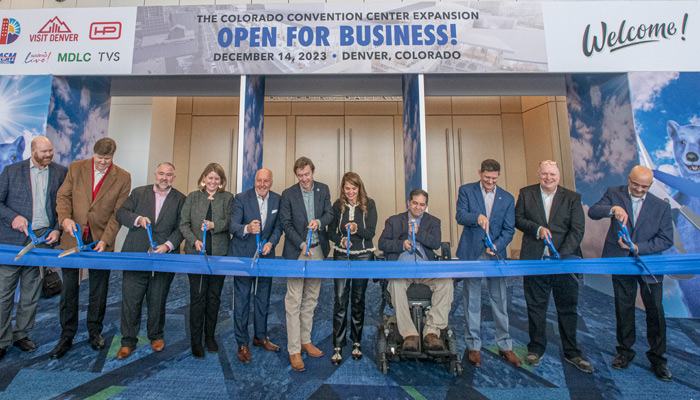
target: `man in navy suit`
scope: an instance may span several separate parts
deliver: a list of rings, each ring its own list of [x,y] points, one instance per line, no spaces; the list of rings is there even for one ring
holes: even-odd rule
[[[121,251],[126,252],[146,252],[161,253],[178,252],[183,238],[179,228],[181,212],[186,196],[172,187],[175,176],[175,166],[169,162],[161,162],[154,174],[155,184],[135,188],[116,213],[117,221],[129,229]],[[132,271],[124,270],[123,274],[121,324],[121,346],[115,358],[120,359],[128,358],[137,345],[140,327],[143,299],[146,298],[148,310],[147,323],[147,333],[153,351],[162,351],[164,347],[164,330],[167,296],[175,274],[170,272],[140,271]],[[151,248],[147,228],[151,226],[153,241],[159,244],[155,250]]]
[[[441,247],[441,223],[439,219],[425,212],[428,205],[428,193],[421,189],[413,189],[409,194],[406,212],[389,217],[378,243],[379,249],[383,251],[388,261],[405,261],[414,260],[423,261],[436,259],[434,251]],[[421,279],[388,279],[388,288],[396,313],[398,330],[404,340],[402,347],[405,352],[418,351],[419,343],[418,332],[411,318],[406,291],[412,283],[427,285],[432,292],[431,308],[426,317],[423,333],[423,339],[426,350],[443,351],[445,346],[440,338],[440,330],[445,329],[448,323],[448,316],[453,299],[453,280],[449,278],[423,278]],[[413,240],[413,231],[415,231],[415,244]]]
[[[560,186],[560,173],[556,161],[546,160],[540,163],[538,170],[539,184],[531,185],[521,189],[515,208],[515,227],[523,232],[520,260],[539,260],[550,254],[543,240],[548,236],[562,258],[581,258],[580,244],[585,230],[585,218],[580,194]],[[529,335],[528,352],[524,361],[534,367],[539,366],[547,345],[547,311],[551,294],[554,299],[557,313],[559,330],[565,360],[583,372],[590,373],[595,370],[592,364],[583,358],[576,339],[578,316],[577,310],[579,282],[577,277],[570,274],[559,274],[555,275],[532,275],[523,277],[523,287],[527,306]]]
[[[602,257],[626,257],[633,256],[631,248],[618,238],[619,223],[625,225],[629,232],[634,246],[639,255],[657,255],[673,246],[673,230],[670,205],[648,192],[653,182],[653,173],[649,168],[640,165],[633,168],[628,177],[629,185],[608,188],[602,199],[589,209],[588,214],[591,219],[611,218],[611,223],[605,240]],[[617,325],[617,353],[611,365],[616,369],[626,369],[635,357],[635,352],[632,348],[636,340],[635,329],[635,304],[638,288],[646,311],[647,337],[650,347],[646,354],[658,379],[671,382],[672,376],[667,366],[667,360],[663,355],[666,350],[666,325],[662,301],[663,291],[663,276],[657,276],[658,283],[649,275],[613,275],[612,279],[614,294]]]
[[[260,243],[266,242],[262,247],[260,257],[275,259],[274,249],[279,242],[282,232],[278,218],[280,195],[269,190],[274,182],[271,170],[262,168],[256,172],[255,187],[236,195],[230,222],[230,232],[232,236],[227,255],[235,257],[254,257],[257,250],[256,235],[259,235]],[[238,347],[238,358],[240,362],[249,363],[251,359],[248,343],[249,343],[248,326],[251,297],[251,287],[254,287],[253,299],[254,311],[254,335],[252,344],[265,350],[276,352],[280,350],[279,346],[271,342],[267,334],[267,318],[272,281],[271,277],[234,276],[234,329]]]
[[[515,221],[514,212],[514,197],[496,184],[500,175],[500,165],[496,160],[488,159],[482,162],[479,172],[480,181],[463,185],[459,190],[456,216],[456,220],[463,228],[456,255],[461,260],[493,260],[506,258],[506,248],[513,238]],[[488,287],[490,302],[494,318],[496,344],[502,357],[512,366],[519,367],[522,363],[512,350],[512,340],[509,334],[509,324],[507,308],[507,289],[505,277],[488,277],[486,280]],[[481,346],[480,332],[481,312],[481,292],[482,278],[468,278],[463,280],[466,327],[465,334],[469,361],[478,368],[482,364],[480,352]],[[485,247],[484,240],[487,232],[490,235],[498,256],[490,249]]]
[[[28,222],[31,222],[33,232],[40,237],[48,230],[53,229],[47,236],[46,248],[56,243],[60,236],[60,229],[55,208],[56,204],[56,194],[66,175],[67,168],[53,162],[53,145],[48,138],[41,136],[31,141],[31,155],[30,159],[6,166],[0,177],[0,243],[21,246],[27,245],[31,240],[28,235]],[[40,293],[41,280],[39,267],[30,266],[2,265],[0,269],[0,343],[0,360],[4,357],[10,343],[25,352],[34,352],[37,346],[27,337],[33,327]],[[17,308],[14,329],[11,323],[15,289],[20,282],[20,296]]]
[[[293,169],[298,183],[286,189],[281,196],[279,218],[282,229],[285,234],[285,241],[283,251],[283,259],[322,260],[329,254],[330,246],[325,229],[334,217],[328,186],[313,179],[315,167],[312,161],[304,156],[295,161]],[[311,334],[314,311],[318,302],[321,284],[320,278],[288,278],[285,301],[288,348],[292,368],[297,371],[304,371],[305,367],[300,352],[304,352],[313,357],[321,357],[324,353],[311,343]],[[312,233],[307,255],[307,236],[310,229]]]

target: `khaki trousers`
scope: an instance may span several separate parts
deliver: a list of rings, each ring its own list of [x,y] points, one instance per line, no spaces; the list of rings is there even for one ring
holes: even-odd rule
[[[313,324],[313,319],[314,311],[317,305],[321,286],[321,278],[287,278],[287,292],[285,298],[286,320],[288,343],[288,354],[296,354],[301,352],[301,344],[306,344],[311,342],[311,332]],[[318,246],[312,249],[312,254],[307,257],[302,253],[298,260],[317,261],[322,261],[323,257],[321,248]]]
[[[390,279],[388,282],[388,290],[391,295],[392,301],[396,314],[398,329],[403,338],[410,336],[418,336],[418,332],[413,323],[410,312],[406,292],[409,286],[413,283],[422,284],[427,286],[432,290],[431,308],[425,319],[425,324],[423,332],[424,337],[430,333],[434,333],[440,336],[440,330],[446,328],[448,323],[448,318],[453,299],[454,284],[452,278],[431,278],[429,279]]]

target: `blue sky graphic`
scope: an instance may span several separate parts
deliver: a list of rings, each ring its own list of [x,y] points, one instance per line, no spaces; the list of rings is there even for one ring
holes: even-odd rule
[[[0,143],[13,142],[18,136],[24,136],[25,143],[24,160],[30,156],[30,143],[33,137],[45,135],[47,114],[49,109],[52,76],[46,75],[44,76],[0,76]]]
[[[419,101],[419,84],[418,75],[403,75],[403,147],[405,178],[405,194],[407,199],[411,190],[422,187],[421,171],[420,144],[420,124]]]
[[[242,168],[243,168],[241,189],[244,191],[254,187],[255,175],[258,169],[262,168],[263,148],[264,99],[265,83],[265,76],[248,76],[245,99],[244,143]]]

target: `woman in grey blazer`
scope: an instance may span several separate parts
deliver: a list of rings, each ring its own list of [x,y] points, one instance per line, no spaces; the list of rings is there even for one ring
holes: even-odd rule
[[[199,189],[188,194],[182,209],[180,229],[185,239],[185,253],[190,254],[199,254],[205,251],[207,255],[225,256],[229,245],[229,224],[233,195],[225,190],[227,180],[223,169],[219,164],[211,163],[203,171],[199,180]],[[222,289],[224,284],[225,276],[197,274],[188,274],[190,283],[190,316],[191,350],[194,358],[204,358],[205,354],[202,345],[202,334],[204,330],[205,344],[209,352],[214,353],[219,349],[214,337]]]

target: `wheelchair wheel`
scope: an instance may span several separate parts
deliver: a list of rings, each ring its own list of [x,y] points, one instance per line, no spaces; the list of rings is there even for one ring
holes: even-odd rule
[[[382,374],[386,375],[388,371],[388,361],[387,361],[385,356],[383,354],[381,358],[382,359],[381,364],[379,368],[380,371],[381,369]]]

